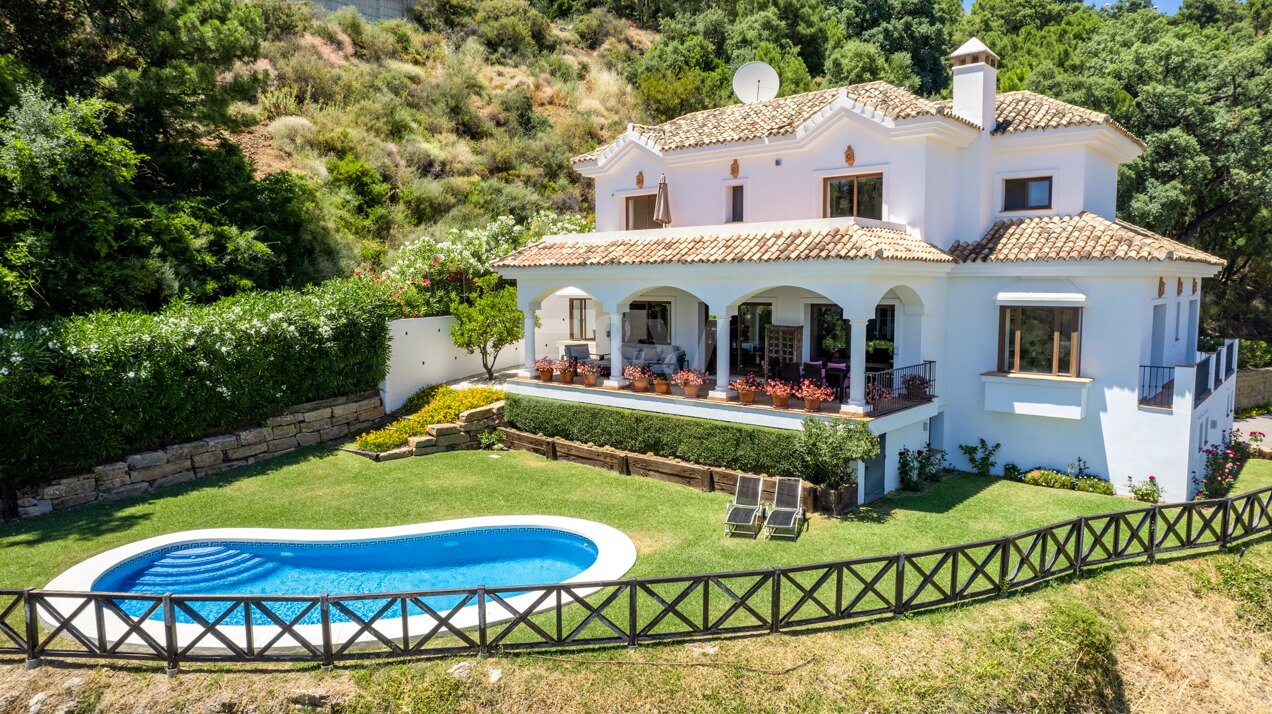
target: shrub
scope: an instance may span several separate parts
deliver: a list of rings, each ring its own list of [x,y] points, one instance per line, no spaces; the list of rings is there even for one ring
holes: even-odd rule
[[[661,455],[703,465],[780,476],[807,476],[799,453],[800,432],[752,426],[515,395],[508,395],[506,417],[510,424],[523,431],[635,452]]]
[[[1074,477],[1052,469],[1036,468],[1020,475],[1017,467],[1014,472],[1018,475],[1012,479],[1026,484],[1051,488],[1070,490],[1108,495],[1115,495],[1115,490],[1110,482],[1094,477]]]
[[[377,430],[359,436],[356,441],[357,448],[368,451],[383,452],[405,445],[409,437],[425,435],[430,424],[454,423],[462,412],[494,403],[504,398],[504,393],[497,389],[478,387],[457,390],[448,386],[439,386],[432,393],[432,399],[417,412]]]
[[[960,445],[959,449],[964,454],[973,470],[981,476],[990,476],[996,463],[993,458],[1001,447],[1001,443],[995,443],[992,447],[982,438],[974,445]]]
[[[1154,504],[1162,501],[1163,490],[1154,475],[1150,475],[1146,480],[1139,482],[1135,482],[1129,475],[1127,478],[1127,486],[1129,491],[1135,499],[1144,502]]]
[[[382,291],[360,281],[338,280],[305,290],[246,294],[205,306],[176,305],[158,314],[102,312],[38,323],[21,323],[0,331],[0,442],[0,471],[32,480],[58,468],[88,466],[124,452],[169,440],[190,438],[255,422],[286,406],[374,389],[384,377],[387,366],[389,301]]]
[[[445,385],[439,384],[434,384],[423,387],[406,400],[398,411],[403,414],[413,414],[419,411],[428,405]]]
[[[928,448],[912,451],[908,448],[901,449],[898,455],[899,473],[902,487],[907,490],[919,490],[923,482],[935,482],[940,480],[940,475],[944,465],[944,453],[929,446]]]
[[[799,452],[806,471],[806,479],[812,483],[838,488],[855,481],[855,463],[873,458],[879,451],[879,439],[863,421],[825,420],[807,416],[803,421],[799,441]]]
[[[526,57],[535,53],[540,49],[551,49],[554,45],[551,28],[547,19],[525,0],[481,0],[477,8],[476,19],[479,37],[495,57],[509,60]]]

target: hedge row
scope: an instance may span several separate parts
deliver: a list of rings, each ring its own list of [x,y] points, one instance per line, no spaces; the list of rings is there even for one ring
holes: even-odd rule
[[[649,453],[699,464],[773,476],[804,476],[799,447],[801,431],[775,429],[538,398],[509,394],[506,399],[505,419],[514,427],[527,432],[641,453]]]
[[[374,389],[385,376],[388,354],[388,321],[394,309],[385,291],[366,281],[336,280],[304,290],[248,294],[204,306],[179,305],[158,314],[104,312],[0,329],[0,472],[1,480],[11,483],[35,479],[65,468],[89,466],[128,451],[171,440],[196,437],[258,421],[286,406]]]

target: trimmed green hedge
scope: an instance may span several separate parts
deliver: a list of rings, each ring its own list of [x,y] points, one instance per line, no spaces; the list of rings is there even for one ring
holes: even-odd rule
[[[805,476],[799,446],[801,432],[737,424],[508,394],[506,400],[506,421],[522,431],[640,453],[651,453],[704,465],[774,476]]]
[[[0,478],[9,482],[34,480],[56,470],[92,465],[127,451],[174,439],[191,438],[257,421],[286,406],[374,389],[385,376],[388,356],[388,321],[394,309],[386,291],[365,280],[336,280],[304,290],[254,293],[204,306],[179,305],[157,314],[104,312],[0,329],[0,462]]]

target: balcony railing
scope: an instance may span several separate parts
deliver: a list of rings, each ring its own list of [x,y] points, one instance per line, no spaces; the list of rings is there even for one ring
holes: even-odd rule
[[[1213,355],[1207,354],[1196,364],[1194,400],[1195,406],[1200,404],[1211,394],[1212,361]]]
[[[1225,340],[1225,351],[1226,373],[1229,378],[1236,372],[1237,364],[1237,359],[1236,340],[1234,339]]]
[[[1174,393],[1175,367],[1161,366],[1141,365],[1140,371],[1138,401],[1141,406],[1168,409],[1172,408]]]
[[[918,364],[866,375],[866,389],[865,396],[867,404],[871,406],[870,416],[877,417],[903,410],[932,400],[935,396],[935,361],[927,361]]]

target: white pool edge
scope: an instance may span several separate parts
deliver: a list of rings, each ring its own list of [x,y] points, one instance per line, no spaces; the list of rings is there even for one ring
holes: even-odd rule
[[[166,534],[130,543],[93,556],[61,573],[49,583],[45,590],[60,592],[91,592],[93,584],[107,571],[128,560],[156,550],[184,544],[211,541],[292,543],[354,543],[496,527],[538,527],[558,530],[587,538],[597,546],[597,559],[591,566],[561,584],[618,580],[636,563],[636,547],[627,535],[609,525],[565,516],[516,515],[476,517],[379,528],[330,530],[318,529],[238,528],[203,529]],[[129,650],[153,651],[123,619],[102,608],[100,628],[94,608],[88,607],[70,620],[78,630],[95,640],[104,638],[106,646]],[[176,645],[181,650],[194,643],[188,654],[209,655],[229,653],[229,649],[209,635],[203,635],[202,625],[178,622],[176,626]],[[379,642],[378,637],[354,622],[331,622],[332,640],[338,647],[351,640],[356,644]],[[553,597],[532,608],[542,591],[531,591],[505,600],[518,611],[540,612],[556,607]],[[478,626],[478,606],[469,604],[448,620],[455,629],[471,629]],[[372,626],[383,637],[402,641],[402,619],[385,616]],[[408,616],[406,624],[413,639],[430,631],[437,621],[429,615]],[[242,625],[217,625],[217,631],[241,648],[247,645],[247,628]],[[48,597],[52,604],[63,616],[73,612],[84,600],[70,594]],[[254,624],[251,632],[256,648],[270,641],[282,631],[279,627]],[[296,635],[321,648],[322,637],[321,624],[295,625]],[[516,618],[496,602],[487,601],[487,624],[494,624]],[[146,620],[140,627],[160,644],[166,640],[162,621]],[[304,651],[304,646],[286,634],[270,650],[277,652]],[[49,629],[59,626],[42,608],[39,617]],[[580,597],[592,594],[596,588],[582,588],[575,591]],[[345,595],[349,593],[302,593],[308,596]]]

